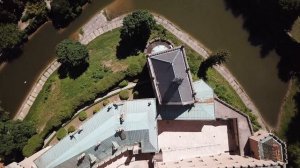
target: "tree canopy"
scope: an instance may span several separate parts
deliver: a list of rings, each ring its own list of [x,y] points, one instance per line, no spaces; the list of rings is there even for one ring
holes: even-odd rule
[[[51,8],[50,15],[52,19],[55,26],[58,27],[63,27],[65,26],[72,20],[81,13],[82,9],[82,7],[80,7],[88,1],[86,0],[54,0],[50,2]]]
[[[219,50],[221,51],[217,51],[211,54],[207,59],[202,62],[199,68],[198,72],[198,76],[206,80],[206,74],[207,70],[213,66],[223,64],[221,63],[225,63],[230,55],[230,53],[228,51],[224,50]]]
[[[20,43],[22,39],[22,34],[17,27],[17,25],[15,24],[1,24],[0,22],[0,51],[3,50],[10,49],[14,47]]]
[[[82,45],[81,43],[72,41],[73,40],[66,39],[59,43],[56,47],[56,53],[59,62],[68,66],[74,67],[79,66],[88,62],[88,57],[89,55],[86,46]]]
[[[25,6],[26,2],[27,1],[19,0],[4,0],[0,1],[0,22],[3,23],[17,23],[21,16]]]
[[[0,155],[1,159],[3,159],[5,163],[8,163],[14,161],[19,161],[23,159],[22,152],[23,147],[25,146],[29,138],[34,135],[36,131],[33,124],[29,122],[13,121],[0,121]]]
[[[151,29],[155,27],[156,23],[152,14],[145,10],[139,10],[130,14],[124,18],[123,22],[123,26],[121,30],[121,36],[122,38],[137,39],[148,37],[150,36],[151,30]]]

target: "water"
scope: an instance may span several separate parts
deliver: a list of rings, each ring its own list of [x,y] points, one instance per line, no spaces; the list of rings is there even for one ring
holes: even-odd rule
[[[251,45],[248,39],[249,34],[243,27],[243,19],[235,17],[226,8],[224,1],[220,0],[212,0],[208,1],[200,0],[188,0],[190,1],[174,0],[116,0],[109,4],[107,8],[107,12],[110,17],[115,17],[121,14],[137,9],[147,9],[164,16],[175,23],[184,30],[204,44],[209,48],[213,50],[220,49],[228,49],[232,54],[227,66],[239,81],[262,113],[262,115],[269,124],[275,125],[277,120],[280,105],[287,88],[287,84],[281,81],[277,76],[278,71],[276,67],[279,61],[279,58],[274,51],[270,52],[266,57],[261,58],[260,53],[260,47]],[[80,28],[83,23],[87,21],[92,15],[103,8],[109,1],[102,1],[98,0],[88,7],[79,18],[64,31],[60,33],[53,29],[51,25],[45,25],[24,48],[24,54],[18,59],[6,66],[0,73],[0,99],[10,111],[15,112],[26,95],[33,81],[41,71],[53,57],[54,47],[59,41],[71,35],[71,33]],[[23,84],[25,79],[28,84]]]

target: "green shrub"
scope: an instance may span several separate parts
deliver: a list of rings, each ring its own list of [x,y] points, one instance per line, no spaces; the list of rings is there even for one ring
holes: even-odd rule
[[[103,102],[103,106],[105,106],[109,104],[110,103],[108,99],[105,99]]]
[[[24,22],[28,21],[30,19],[28,14],[26,13],[21,17],[21,21]]]
[[[35,153],[40,149],[42,148],[43,144],[43,139],[39,136],[41,135],[35,134],[37,135],[32,136],[28,141],[26,145],[24,147],[22,151],[23,155],[26,157],[28,157]]]
[[[127,90],[122,90],[119,94],[120,99],[123,100],[127,100],[129,97],[129,91]]]
[[[56,136],[58,140],[60,140],[64,138],[68,133],[66,129],[65,128],[61,128],[56,132]]]
[[[93,114],[95,114],[99,111],[96,109],[95,109],[93,110]]]
[[[75,131],[76,130],[75,126],[72,125],[68,127],[68,133],[71,133]]]
[[[87,118],[87,113],[84,111],[83,111],[79,113],[79,120],[82,121],[86,120]]]
[[[133,94],[134,99],[135,98],[139,96],[139,92],[138,91],[134,91]]]
[[[128,85],[128,81],[127,80],[123,80],[120,84],[119,82],[119,87],[121,87],[122,88],[127,86]]]
[[[129,77],[133,77],[137,76],[140,72],[142,72],[143,67],[137,63],[130,63],[127,69],[127,74]]]

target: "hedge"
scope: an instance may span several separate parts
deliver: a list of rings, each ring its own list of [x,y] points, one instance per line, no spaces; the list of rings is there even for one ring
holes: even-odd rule
[[[83,111],[79,113],[79,120],[82,121],[86,120],[87,118],[87,113],[84,111]]]
[[[105,106],[109,104],[110,103],[108,99],[105,99],[103,102],[103,106]]]
[[[65,128],[61,128],[57,131],[56,136],[58,140],[60,140],[64,138],[67,134],[67,130]]]
[[[128,81],[127,80],[123,80],[120,84],[119,82],[119,87],[121,87],[122,88],[127,86],[128,85]]]
[[[120,99],[123,100],[127,100],[129,97],[129,91],[127,90],[122,90],[119,94]]]
[[[40,149],[41,147],[42,149],[43,143],[43,139],[39,134],[35,134],[37,135],[32,136],[28,141],[26,145],[24,147],[22,151],[22,152],[25,157],[29,157],[30,156]]]
[[[71,133],[75,131],[77,129],[72,125],[68,127],[68,133]]]

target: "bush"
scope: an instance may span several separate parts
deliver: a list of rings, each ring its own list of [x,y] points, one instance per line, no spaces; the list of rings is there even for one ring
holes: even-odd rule
[[[61,128],[57,131],[56,136],[58,140],[60,140],[64,138],[67,134],[67,130],[65,128]]]
[[[136,76],[141,72],[143,67],[142,67],[137,63],[133,63],[129,64],[129,65],[127,69],[127,75],[130,77],[135,77]]]
[[[103,102],[103,106],[105,106],[109,104],[110,103],[108,99],[105,99]]]
[[[119,82],[119,87],[121,87],[122,88],[127,86],[128,85],[128,81],[127,80],[123,80],[120,84]]]
[[[71,41],[73,40],[65,39],[56,46],[56,53],[59,62],[68,66],[74,67],[82,65],[88,62],[88,58],[89,54],[87,49],[86,46],[81,44],[82,43]]]
[[[119,94],[120,99],[123,100],[127,100],[129,97],[129,91],[127,90],[122,90]]]
[[[68,127],[68,133],[71,133],[75,131],[77,129],[72,125]]]
[[[37,135],[32,136],[28,141],[26,145],[24,147],[22,151],[23,155],[26,157],[28,157],[35,153],[41,148],[42,148],[43,144],[43,139],[39,136],[41,135],[35,134]]]
[[[21,17],[21,21],[24,22],[28,21],[30,18],[28,14],[26,13]]]
[[[87,113],[84,111],[83,111],[79,113],[79,120],[82,121],[86,120],[87,118]]]
[[[139,96],[139,92],[138,91],[134,91],[133,94],[134,99],[135,98]]]

